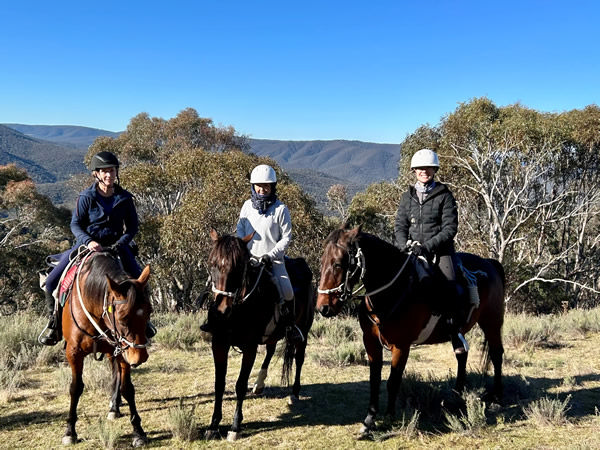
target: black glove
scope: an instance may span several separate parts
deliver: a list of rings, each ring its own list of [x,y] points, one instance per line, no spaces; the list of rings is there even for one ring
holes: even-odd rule
[[[117,242],[113,244],[107,249],[111,252],[116,253],[114,254],[119,254],[119,253],[122,248],[122,244],[118,242]]]
[[[262,264],[268,267],[269,266],[271,265],[271,259],[269,255],[265,254],[261,256],[260,260],[261,264]]]
[[[419,244],[416,244],[412,246],[412,253],[416,256],[422,256],[426,258],[427,259],[429,259],[429,253],[426,248]]]

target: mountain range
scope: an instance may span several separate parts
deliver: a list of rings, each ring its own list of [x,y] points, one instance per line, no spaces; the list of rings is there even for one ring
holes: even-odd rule
[[[326,203],[326,192],[332,184],[346,184],[350,197],[372,183],[396,178],[400,149],[400,144],[386,144],[341,140],[287,141],[279,140],[249,139],[251,150],[255,154],[272,158],[315,199],[320,208]],[[26,169],[34,181],[40,186],[40,190],[50,196],[55,203],[65,202],[56,186],[61,185],[73,175],[87,171],[82,160],[88,148],[98,136],[116,137],[120,133],[80,126],[38,125],[10,124],[0,125],[0,164],[14,163]]]

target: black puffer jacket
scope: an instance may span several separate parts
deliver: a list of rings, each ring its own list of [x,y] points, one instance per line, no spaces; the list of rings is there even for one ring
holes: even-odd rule
[[[429,253],[441,256],[454,253],[454,238],[457,232],[458,220],[456,201],[447,186],[441,183],[437,183],[433,190],[429,193],[424,202],[420,204],[415,188],[411,187],[402,196],[396,218],[395,227],[396,241],[399,248],[405,248],[407,240],[419,241]]]

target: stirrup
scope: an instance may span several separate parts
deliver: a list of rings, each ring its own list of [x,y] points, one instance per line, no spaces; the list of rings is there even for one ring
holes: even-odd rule
[[[151,321],[148,321],[146,327],[145,332],[146,338],[150,339],[156,335],[157,331],[156,327],[154,325]]]
[[[469,349],[469,345],[464,336],[459,332],[453,337],[452,342],[455,354],[458,355],[468,353]]]

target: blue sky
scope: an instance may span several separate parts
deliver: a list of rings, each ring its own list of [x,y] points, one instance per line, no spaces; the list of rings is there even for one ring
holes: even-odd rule
[[[594,1],[411,1],[233,1],[69,1],[47,2],[22,0],[3,4],[0,14],[0,123],[75,125],[120,131],[140,112],[168,119],[186,107],[251,137],[283,140],[342,139],[398,143],[423,123],[435,124],[462,102],[484,95],[500,106],[517,103],[542,111],[558,112],[600,103],[600,45],[598,33],[600,7]]]

